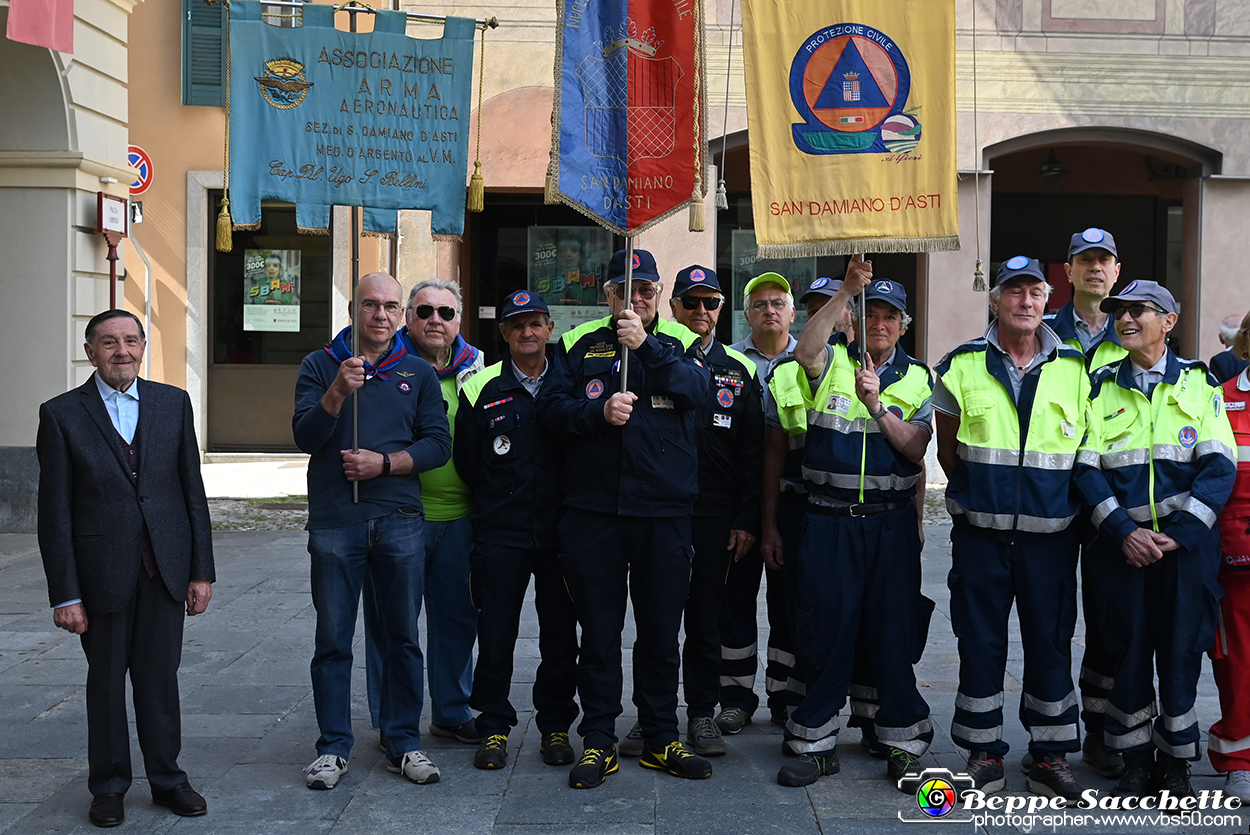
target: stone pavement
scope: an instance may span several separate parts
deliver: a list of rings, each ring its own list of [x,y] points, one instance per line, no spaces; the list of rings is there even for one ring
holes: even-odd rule
[[[216,533],[218,580],[208,613],[188,621],[181,677],[184,746],[181,763],[210,803],[207,817],[183,820],[149,803],[147,782],[138,778],[128,798],[125,831],[195,833],[447,833],[451,835],[649,835],[863,833],[914,831],[897,819],[901,810],[915,811],[915,799],[899,793],[884,780],[885,764],[866,755],[853,730],[844,735],[840,750],[843,772],[802,790],[776,786],[781,733],[762,709],[740,735],[728,738],[729,756],[715,760],[712,779],[692,783],[642,769],[630,759],[599,789],[578,792],[567,787],[567,768],[547,768],[538,757],[538,731],[531,725],[529,689],[537,662],[537,630],[531,604],[522,625],[513,698],[521,713],[506,770],[482,772],[471,766],[474,748],[428,736],[425,748],[443,772],[440,784],[419,787],[387,772],[363,704],[363,661],[358,661],[354,685],[357,743],[347,776],[333,792],[306,790],[301,769],[314,758],[315,722],[308,672],[315,615],[311,606],[304,533]],[[85,664],[77,640],[53,627],[34,536],[0,534],[0,831],[8,835],[96,831],[87,820],[84,690]],[[937,735],[925,764],[960,769],[962,757],[948,737],[958,668],[945,581],[949,558],[948,527],[931,525],[925,557],[925,592],[938,603],[918,677],[934,713]],[[1024,793],[1024,778],[1017,766],[1027,738],[1013,717],[1023,671],[1015,622],[1008,673],[1008,793]],[[1246,833],[1250,811],[1234,826],[1179,825],[1061,826],[1067,832],[1129,832]],[[1204,733],[1219,713],[1208,666],[1197,708]],[[1215,789],[1222,785],[1205,759],[1195,767],[1195,789]],[[1074,759],[1074,772],[1084,785],[1106,791],[1111,784]],[[964,825],[953,831],[1015,832],[1014,827]],[[626,693],[627,712],[617,723],[622,736],[635,718]],[[1078,627],[1073,668],[1079,663],[1082,627]],[[137,745],[133,762],[142,771]]]

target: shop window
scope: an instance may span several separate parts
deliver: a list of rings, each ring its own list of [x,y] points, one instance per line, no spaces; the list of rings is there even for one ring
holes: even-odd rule
[[[212,252],[210,300],[212,311],[212,363],[222,365],[299,365],[305,355],[322,347],[329,340],[331,279],[330,236],[298,234],[294,205],[269,200],[262,204],[261,227],[255,231],[235,231],[231,253]],[[216,191],[209,202],[214,215],[222,194]],[[210,218],[210,229],[215,228],[215,218]]]
[[[545,205],[541,194],[489,194],[483,213],[470,215],[469,238],[472,250],[470,277],[472,287],[469,297],[477,301],[467,312],[468,338],[487,353],[488,362],[496,361],[506,355],[506,346],[496,328],[499,309],[507,295],[521,288],[543,293],[556,324],[552,340],[581,323],[607,315],[608,310],[603,285],[610,254],[624,246],[623,239],[596,225],[566,205]]]

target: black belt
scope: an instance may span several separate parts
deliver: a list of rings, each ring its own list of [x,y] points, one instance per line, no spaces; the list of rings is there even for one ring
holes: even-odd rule
[[[809,499],[807,510],[815,513],[833,516],[846,516],[857,518],[900,509],[913,503],[909,501],[903,501],[868,504],[864,503],[841,505],[828,505]]]

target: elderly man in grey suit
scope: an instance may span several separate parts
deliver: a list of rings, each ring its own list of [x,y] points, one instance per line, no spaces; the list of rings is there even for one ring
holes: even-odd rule
[[[137,379],[146,341],[140,321],[127,311],[109,310],[95,316],[87,325],[85,352],[97,372],[83,385],[41,405],[37,444],[39,461],[38,538],[56,625],[79,636],[87,659],[88,787],[94,797],[89,818],[98,826],[116,826],[124,821],[123,796],[131,785],[130,744],[125,698],[127,674],[131,679],[137,733],[154,802],[182,816],[204,815],[207,807],[177,763],[181,745],[178,679],[184,616],[205,612],[215,578],[210,523],[189,396],[179,388]]]

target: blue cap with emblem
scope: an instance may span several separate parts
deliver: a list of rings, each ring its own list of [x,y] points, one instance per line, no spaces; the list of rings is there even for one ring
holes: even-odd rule
[[[865,290],[865,301],[869,302],[875,300],[885,302],[902,312],[906,311],[907,296],[904,287],[897,282],[885,280],[878,280],[871,283]]]
[[[1068,252],[1068,259],[1081,252],[1095,248],[1106,250],[1119,260],[1114,237],[1108,232],[1096,227],[1090,227],[1081,232],[1072,235]]]
[[[633,256],[632,279],[655,282],[661,281],[654,257],[648,251],[640,249],[634,249]],[[618,250],[611,257],[607,271],[607,280],[612,283],[624,283],[626,271],[626,250]]]
[[[1167,313],[1178,313],[1178,307],[1173,295],[1163,286],[1153,280],[1134,280],[1124,287],[1120,292],[1105,299],[1100,302],[1100,311],[1113,313],[1119,308],[1136,303],[1153,304]]]
[[[549,313],[549,309],[542,294],[525,290],[520,290],[510,294],[505,300],[502,309],[500,320],[506,319],[516,314],[538,312]]]
[[[812,281],[807,290],[798,300],[800,304],[804,304],[811,298],[815,296],[826,296],[831,297],[836,294],[843,284],[843,279],[830,279],[826,277],[818,277]]]
[[[673,290],[673,297],[679,297],[692,289],[701,288],[706,288],[717,291],[722,290],[714,270],[697,265],[692,265],[680,271],[676,277]]]
[[[995,280],[995,286],[999,286],[1014,278],[1028,278],[1038,281],[1047,282],[1046,277],[1041,268],[1039,261],[1022,255],[1017,255],[1002,263],[999,268]]]

